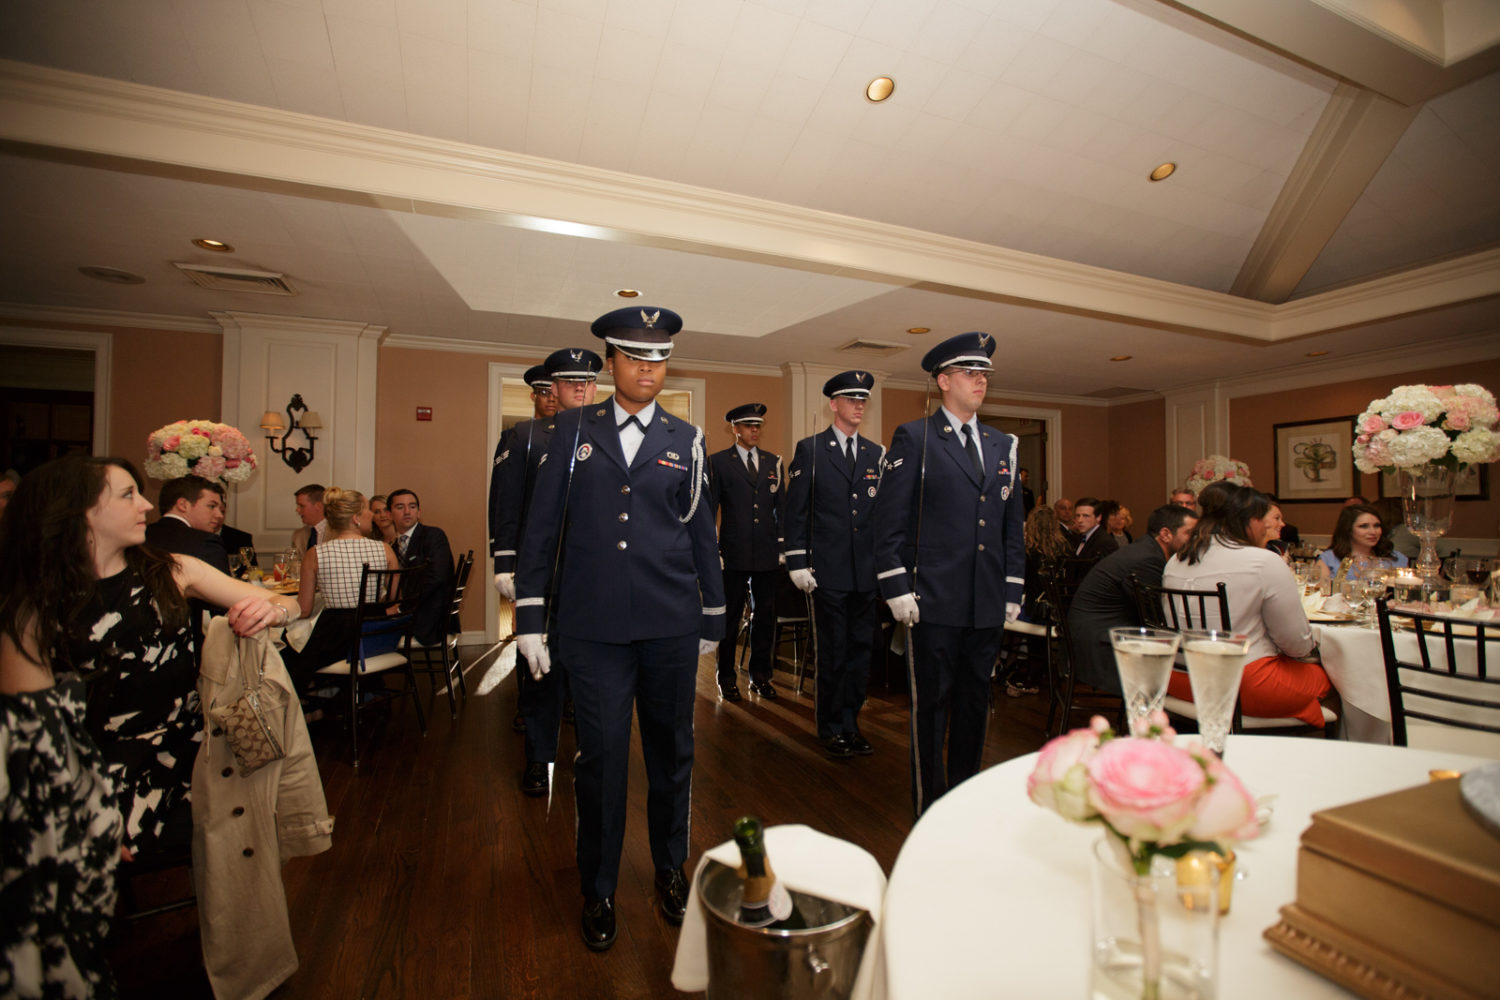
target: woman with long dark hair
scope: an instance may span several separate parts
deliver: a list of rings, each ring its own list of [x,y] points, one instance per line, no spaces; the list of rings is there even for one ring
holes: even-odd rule
[[[1319,561],[1323,575],[1331,580],[1333,589],[1337,590],[1340,583],[1352,570],[1357,571],[1376,559],[1391,559],[1395,566],[1405,567],[1409,561],[1403,553],[1395,552],[1379,512],[1375,507],[1364,504],[1353,504],[1342,508],[1333,533],[1330,547],[1321,553]]]
[[[1205,510],[1186,546],[1169,560],[1163,575],[1163,586],[1174,589],[1213,590],[1220,581],[1226,584],[1232,630],[1251,638],[1240,690],[1242,711],[1247,715],[1278,718],[1294,717],[1319,728],[1325,725],[1319,701],[1333,689],[1320,664],[1299,659],[1317,651],[1317,634],[1307,620],[1296,581],[1283,560],[1260,545],[1271,504],[1266,496],[1249,487],[1232,486],[1215,505]],[[1168,688],[1173,697],[1193,699],[1188,676],[1175,671]]]
[[[101,949],[114,903],[115,862],[191,836],[191,822],[185,806],[202,727],[188,623],[188,597],[226,608],[234,630],[244,636],[296,616],[296,603],[229,577],[193,557],[172,555],[144,544],[145,515],[152,505],[140,493],[140,477],[126,459],[71,456],[50,462],[26,476],[0,525],[0,746],[5,758],[0,885],[6,919],[0,922],[0,993],[9,996],[113,996],[114,986]]]
[[[1048,620],[1040,604],[1045,594],[1046,577],[1052,573],[1063,558],[1072,554],[1073,549],[1064,535],[1053,508],[1038,504],[1026,517],[1023,532],[1025,551],[1025,580],[1021,621],[1043,624]],[[1045,660],[1042,644],[1048,640],[1038,636],[1025,636],[1026,657],[1024,663],[1014,663],[1006,676],[1005,689],[1008,696],[1016,697],[1037,692],[1040,688],[1040,669]]]

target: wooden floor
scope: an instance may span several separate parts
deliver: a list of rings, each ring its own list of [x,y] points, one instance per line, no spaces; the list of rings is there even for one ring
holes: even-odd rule
[[[551,800],[523,798],[517,786],[523,762],[522,738],[510,730],[517,693],[512,675],[483,697],[474,693],[496,658],[476,648],[468,656],[485,655],[468,670],[471,695],[454,722],[441,695],[430,707],[428,736],[420,737],[409,702],[399,708],[355,775],[342,730],[314,731],[329,810],[337,817],[333,849],[319,856],[292,860],[284,873],[301,970],[272,996],[294,998],[657,998],[675,995],[669,982],[677,935],[656,910],[645,818],[645,776],[637,739],[632,748],[630,811],[617,898],[620,933],[613,950],[598,956],[585,950],[577,932],[581,900],[573,857],[574,812],[571,788],[572,728],[565,725]],[[704,659],[699,670],[689,872],[704,849],[728,838],[735,817],[757,813],[767,824],[804,823],[864,847],[889,871],[911,826],[908,748],[909,702],[900,679],[873,678],[861,725],[876,755],[839,761],[828,759],[814,741],[811,684],[799,698],[790,674],[776,673],[779,700],[723,703],[717,697],[712,663]],[[196,910],[190,908],[123,926],[111,954],[125,997],[209,997],[200,959]],[[996,684],[984,765],[988,766],[1039,748],[1046,705],[1040,695],[1011,699]],[[170,892],[171,886],[157,883],[142,891]]]

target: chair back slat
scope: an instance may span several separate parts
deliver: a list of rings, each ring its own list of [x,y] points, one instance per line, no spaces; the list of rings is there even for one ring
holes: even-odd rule
[[[356,610],[356,627],[353,631],[348,661],[364,673],[366,661],[372,655],[393,650],[399,645],[409,644],[414,618],[410,611],[396,613],[402,602],[402,590],[409,573],[425,570],[426,562],[391,570],[364,565],[359,588],[360,600]]]
[[[1500,735],[1500,679],[1491,677],[1488,668],[1489,643],[1500,642],[1500,623],[1455,619],[1434,613],[1393,607],[1384,595],[1376,603],[1390,704],[1393,743],[1406,747],[1410,734],[1409,720],[1415,719],[1453,729]],[[1415,653],[1401,639],[1409,636]],[[1491,753],[1500,751],[1500,742]],[[1408,647],[1405,653],[1398,645]]]

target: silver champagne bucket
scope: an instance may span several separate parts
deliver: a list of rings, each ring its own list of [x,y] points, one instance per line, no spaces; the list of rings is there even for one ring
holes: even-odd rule
[[[844,1000],[850,996],[873,921],[866,910],[791,890],[794,904],[808,925],[806,929],[786,930],[747,927],[737,922],[744,886],[734,869],[709,859],[698,876],[697,895],[705,919],[709,973],[708,1000]]]

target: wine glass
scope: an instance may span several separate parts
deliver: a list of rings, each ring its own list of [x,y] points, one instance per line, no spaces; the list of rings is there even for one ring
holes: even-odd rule
[[[238,578],[246,567],[244,558],[241,552],[232,552],[228,554],[228,564],[231,575]]]
[[[282,581],[286,578],[287,568],[289,561],[289,554],[288,550],[279,550],[273,558],[273,579],[278,582]]]
[[[257,564],[255,552],[253,548],[248,546],[239,548],[239,553],[246,571]]]
[[[1161,708],[1165,697],[1173,663],[1182,637],[1178,632],[1162,629],[1134,627],[1119,627],[1108,630],[1124,697],[1131,735],[1143,735],[1149,730],[1149,716]]]
[[[1199,725],[1199,733],[1205,745],[1222,757],[1233,718],[1233,714],[1250,640],[1245,634],[1213,629],[1182,631],[1183,649],[1187,663]]]

